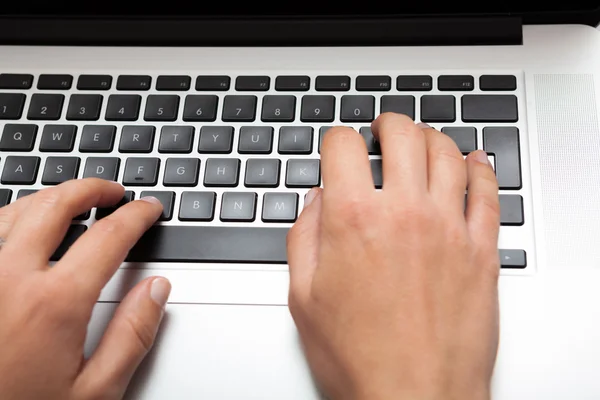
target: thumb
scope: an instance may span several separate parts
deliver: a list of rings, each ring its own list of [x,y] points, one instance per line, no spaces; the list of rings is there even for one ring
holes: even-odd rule
[[[321,208],[322,188],[313,188],[308,193],[305,198],[304,208],[299,218],[289,232],[287,238],[287,251],[290,274],[290,294],[297,296],[306,296],[309,292],[312,279],[318,260],[319,239],[321,212]]]
[[[164,314],[164,308],[172,287],[167,279],[159,277],[154,277],[143,280],[132,289],[123,300],[116,312],[95,352],[85,365],[76,381],[76,391],[81,394],[81,398],[94,398],[121,399],[123,396],[132,377],[139,365],[153,345],[159,326]]]

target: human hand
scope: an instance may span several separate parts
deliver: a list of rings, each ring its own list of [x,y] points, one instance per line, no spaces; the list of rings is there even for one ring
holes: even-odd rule
[[[497,247],[499,228],[498,181],[483,151],[471,153],[465,161],[451,138],[435,130],[416,126],[408,117],[384,113],[371,125],[382,149],[384,185],[381,191],[375,191],[364,139],[350,128],[332,128],[324,137],[321,154],[324,189],[314,189],[307,195],[305,208],[288,236],[288,258],[290,270],[290,288],[289,307],[298,328],[312,372],[325,394],[334,399],[353,400],[412,399],[485,399],[490,397],[489,387],[498,345],[498,293],[499,259]],[[464,195],[469,186],[466,214],[464,207]]]
[[[158,218],[163,210],[160,203],[151,199],[131,202],[91,226],[56,264],[50,268],[48,261],[60,243],[74,217],[94,207],[107,207],[115,204],[124,196],[124,188],[117,183],[96,179],[69,181],[55,187],[45,189],[0,209],[0,236],[6,240],[0,250],[0,395],[3,400],[63,400],[120,399],[137,367],[153,343],[170,289],[170,283],[164,278],[148,278],[136,285],[122,302],[97,349],[88,361],[83,355],[87,326],[94,306],[103,288],[140,237]]]

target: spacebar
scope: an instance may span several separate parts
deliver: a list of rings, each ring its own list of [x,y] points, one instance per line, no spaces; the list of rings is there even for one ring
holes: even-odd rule
[[[190,226],[155,226],[148,230],[131,250],[127,258],[129,262],[199,262],[222,263],[260,263],[283,264],[287,263],[286,240],[288,228],[230,227]]]

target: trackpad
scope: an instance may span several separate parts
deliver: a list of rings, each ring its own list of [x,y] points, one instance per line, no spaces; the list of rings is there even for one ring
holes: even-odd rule
[[[287,308],[283,306],[244,306],[167,304],[167,311],[156,344],[136,375],[125,398],[151,400],[178,399],[211,399],[312,400],[320,399],[305,361],[295,326]],[[86,347],[86,355],[94,348],[107,322],[116,308],[116,304],[98,304],[95,310]]]

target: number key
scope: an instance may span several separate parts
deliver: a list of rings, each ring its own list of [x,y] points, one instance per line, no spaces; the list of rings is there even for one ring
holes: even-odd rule
[[[301,122],[332,122],[334,119],[335,101],[335,97],[331,95],[307,95],[302,98],[301,115]]]
[[[218,101],[218,96],[214,95],[187,95],[185,102],[183,116],[183,121],[202,121],[211,122],[216,120]]]
[[[256,114],[256,109],[257,97],[253,95],[244,95],[240,96],[234,95],[229,95],[224,97],[224,103],[222,120],[226,122],[232,121],[251,122],[255,120]]]
[[[58,120],[60,117],[62,112],[62,108],[65,96],[61,94],[33,94],[27,116],[29,120]]]
[[[370,95],[359,96],[351,95],[342,96],[341,103],[341,116],[340,118],[342,122],[371,122],[374,118],[374,96]]]
[[[108,101],[105,119],[108,121],[135,121],[138,119],[141,100],[141,95],[110,95]]]
[[[21,118],[26,97],[24,94],[12,93],[0,93],[0,120],[16,120]]]
[[[147,121],[174,121],[177,119],[180,99],[178,95],[150,95],[147,99],[146,108],[144,118]]]
[[[67,114],[67,120],[88,120],[93,121],[99,119],[103,99],[102,95],[93,95],[73,94],[70,99]]]
[[[295,96],[290,96],[268,95],[263,97],[262,114],[262,122],[290,122],[294,121],[295,113],[295,106],[296,100]]]

